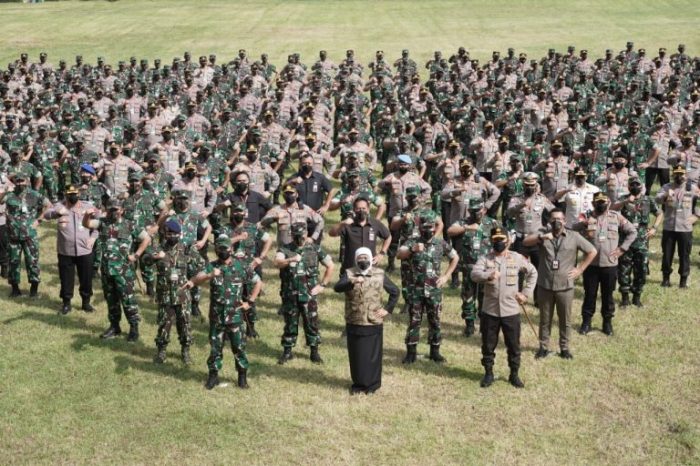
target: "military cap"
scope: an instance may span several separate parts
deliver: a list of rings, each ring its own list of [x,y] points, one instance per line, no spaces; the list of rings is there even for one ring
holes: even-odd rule
[[[129,173],[127,180],[130,182],[138,182],[142,180],[143,178],[143,172],[133,171]]]
[[[526,172],[523,176],[523,184],[528,185],[530,185],[537,184],[539,177],[536,173],[532,172]]]
[[[184,167],[184,171],[192,171],[197,169],[196,164],[191,161],[190,161],[186,163]]]
[[[428,90],[424,88],[421,88],[419,92],[421,94],[428,94]]]
[[[243,212],[246,210],[246,206],[245,203],[241,202],[234,202],[231,206],[231,211],[234,212]]]
[[[405,193],[406,196],[416,196],[420,195],[420,187],[415,185],[406,188]]]
[[[353,170],[348,170],[346,173],[346,177],[349,178],[353,178],[360,177],[360,171],[356,169],[351,169]]]
[[[509,138],[507,136],[503,136],[499,139],[499,143],[503,143],[508,144],[509,142]]]
[[[228,235],[224,234],[220,234],[215,240],[215,248],[221,248],[219,247],[227,248],[231,247],[231,239]]]
[[[307,224],[304,222],[294,222],[291,227],[291,231],[292,235],[298,235],[307,232]]]
[[[642,183],[638,175],[634,175],[630,177],[629,182],[630,185],[641,185]]]
[[[487,120],[484,124],[484,128],[490,127],[493,128],[494,126],[493,122],[489,120]]]
[[[86,163],[82,163],[80,167],[81,171],[83,171],[91,174],[95,176],[96,172],[94,168],[91,164]]]
[[[147,108],[150,109],[156,109],[157,107],[157,105],[155,101],[152,101],[148,103]]]
[[[360,132],[356,129],[358,128],[351,128],[348,133],[349,134],[357,134]]]
[[[646,52],[647,51],[643,48],[640,48],[638,51],[639,54],[645,54]]]
[[[306,133],[305,140],[308,141],[314,141],[317,139],[315,134],[313,133],[308,133],[307,135]]]
[[[449,141],[448,147],[459,147],[459,142],[457,140],[453,139]]]
[[[26,173],[22,172],[17,172],[13,174],[12,178],[14,181],[25,180],[25,181],[28,180],[28,177]]]
[[[581,166],[576,166],[574,169],[574,176],[587,176],[587,173],[585,169]]]
[[[519,56],[519,58],[527,58],[527,54],[525,53],[520,53]]]
[[[171,190],[171,194],[173,198],[177,198],[182,199],[186,198],[189,199],[191,198],[191,193],[189,190],[183,189],[176,189],[178,188]]]
[[[546,131],[540,128],[535,131],[536,136],[537,135],[545,135],[546,133]]]
[[[287,193],[288,192],[292,193],[296,193],[296,191],[295,187],[291,184],[286,184],[283,189],[283,193]]]
[[[431,210],[427,210],[423,212],[422,212],[419,219],[421,224],[421,226],[434,225],[437,221],[437,217],[435,212]]]
[[[587,134],[587,136],[591,138],[593,140],[597,140],[598,136],[598,134],[597,130],[590,130]]]
[[[677,164],[679,165],[674,166],[672,172],[672,174],[686,174],[686,170],[684,166],[681,164]]]
[[[72,136],[73,141],[77,143],[83,143],[84,141],[84,136],[79,133],[73,133]]]
[[[656,123],[663,123],[665,121],[665,117],[662,115],[657,115],[654,121]]]
[[[256,146],[252,144],[246,148],[246,153],[255,153],[258,151],[257,146]]]
[[[397,161],[400,163],[411,164],[413,163],[410,156],[406,154],[402,154],[397,157]]]
[[[518,152],[512,152],[509,159],[511,161],[515,161],[522,162],[524,159],[524,155]]]
[[[483,209],[485,205],[482,198],[478,197],[471,197],[469,201],[469,210],[478,210]]]
[[[270,116],[274,116],[274,113],[270,110],[266,110],[264,114],[265,117]]]
[[[553,142],[552,143],[550,147],[553,148],[560,148],[560,150],[563,146],[562,142],[558,140],[557,140]]]
[[[71,185],[67,187],[65,193],[68,194],[78,194],[79,192],[78,188],[74,185]]]
[[[145,155],[145,161],[148,162],[155,160],[160,161],[160,157],[158,153],[156,152],[150,152]]]
[[[586,49],[584,49],[579,52],[582,54],[588,54],[588,50]]]
[[[123,205],[122,201],[115,197],[110,198],[106,201],[105,206],[107,210],[111,210],[118,209],[123,207]]]
[[[472,161],[468,158],[462,158],[459,164],[460,168],[467,167],[471,167],[473,166]]]
[[[607,202],[608,198],[607,194],[601,191],[597,191],[599,192],[596,192],[593,198],[593,202]]]
[[[315,123],[311,117],[306,117],[303,122],[303,124],[308,125]]]
[[[610,111],[606,113],[605,116],[606,120],[608,118],[614,118],[616,116],[614,112]]]
[[[165,132],[171,133],[173,132],[173,128],[170,125],[166,125],[162,127],[161,132],[163,133],[167,133]]]
[[[492,242],[503,240],[506,240],[508,237],[504,229],[500,227],[494,227],[493,229],[492,227],[490,234],[490,238]]]
[[[627,47],[632,47],[634,46],[634,42],[630,41],[629,40],[626,44]]]
[[[174,233],[181,233],[181,228],[182,230],[180,223],[176,220],[171,218],[167,220],[164,224],[165,230]]]
[[[188,107],[186,108],[192,108],[196,107],[197,103],[193,101],[189,101],[186,106]]]

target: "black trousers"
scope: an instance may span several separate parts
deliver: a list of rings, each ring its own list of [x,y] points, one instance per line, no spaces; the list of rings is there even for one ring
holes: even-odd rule
[[[9,264],[9,245],[8,230],[7,225],[0,225],[0,265],[1,265],[7,268]]]
[[[651,189],[657,176],[661,187],[669,182],[669,168],[647,168],[645,175],[645,181],[646,193],[649,194],[651,193]]]
[[[678,247],[679,265],[678,273],[682,277],[687,277],[690,272],[690,257],[692,246],[692,232],[676,232],[663,230],[662,235],[662,273],[669,276],[672,272],[672,269],[676,246]]]
[[[523,245],[523,238],[518,238],[514,241],[513,250],[529,259],[533,266],[537,269],[539,268],[540,257],[539,252],[539,246],[533,246],[527,247]],[[524,273],[519,273],[519,289],[522,290],[524,283],[525,277]],[[537,298],[538,294],[537,292],[538,288],[537,285],[534,290],[535,301],[533,305],[538,306]]]
[[[615,289],[617,278],[617,266],[609,267],[589,266],[584,272],[583,277],[584,295],[582,309],[582,316],[584,320],[590,320],[595,313],[598,290],[600,287],[601,293],[601,313],[604,319],[610,319],[614,316],[615,308],[613,293]]]
[[[361,391],[367,393],[372,393],[381,387],[383,345],[383,325],[370,325],[366,326],[347,324],[346,327],[348,352],[353,391]]]
[[[482,358],[481,363],[486,368],[492,368],[495,360],[495,350],[498,344],[499,338],[499,331],[502,331],[507,351],[508,364],[511,370],[518,370],[520,366],[521,356],[520,342],[521,322],[519,314],[505,317],[496,317],[482,312],[480,320],[480,331],[482,335]]]
[[[60,290],[60,297],[66,301],[70,301],[74,294],[75,272],[77,271],[79,282],[79,293],[82,299],[89,299],[92,295],[93,253],[81,256],[69,256],[58,254],[58,264],[59,276],[61,285]]]

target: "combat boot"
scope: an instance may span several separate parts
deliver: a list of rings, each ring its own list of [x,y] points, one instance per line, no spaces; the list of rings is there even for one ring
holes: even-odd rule
[[[540,347],[536,353],[535,355],[535,359],[542,359],[547,357],[550,353],[548,350],[543,347]]]
[[[186,365],[190,365],[191,363],[191,359],[189,351],[189,347],[186,346],[181,348],[181,355],[183,363]]]
[[[218,376],[218,372],[216,371],[209,371],[208,377],[207,381],[205,385],[206,389],[210,390],[212,389],[220,383]]]
[[[451,277],[450,288],[455,289],[459,288],[460,284],[459,277],[458,273],[454,272]]]
[[[581,325],[579,329],[579,334],[583,335],[587,335],[591,330],[591,321],[590,317],[584,317]]]
[[[629,294],[628,292],[623,292],[622,295],[622,297],[620,305],[622,307],[626,307],[630,305]]]
[[[84,312],[89,313],[91,313],[95,311],[94,307],[91,305],[90,301],[90,297],[84,297],[86,298],[82,298],[82,303],[81,308]]]
[[[164,347],[159,347],[158,350],[157,354],[154,358],[154,363],[159,364],[161,364],[165,362],[167,356],[166,353],[166,348]]]
[[[138,323],[132,323],[134,324],[130,324],[130,329],[127,337],[127,341],[130,342],[134,342],[138,340],[139,336]]]
[[[152,282],[147,282],[146,285],[146,295],[150,297],[154,297],[155,296],[154,283]]]
[[[480,383],[481,388],[486,388],[492,385],[494,381],[494,376],[492,367],[486,367],[485,370],[485,374]]]
[[[508,379],[510,384],[517,388],[524,388],[525,385],[519,377],[518,371],[517,367],[516,369],[511,369],[511,371]]]
[[[474,320],[467,320],[466,323],[466,327],[464,332],[464,336],[469,337],[475,334],[475,324]]]
[[[282,354],[278,360],[278,364],[282,365],[289,361],[293,359],[292,348],[293,347],[284,347],[283,353]]]
[[[688,283],[687,285],[688,277],[686,276],[682,276],[681,278],[680,276],[679,288],[688,288]]]
[[[13,283],[11,285],[11,292],[9,295],[10,298],[18,297],[22,296],[22,294],[19,287],[19,284]]]
[[[430,350],[430,354],[429,359],[437,363],[442,363],[446,362],[446,360],[440,353],[440,345],[438,344],[436,345],[431,345]]]
[[[671,286],[670,279],[670,274],[664,274],[663,277],[661,284],[661,287],[669,287]]]
[[[258,338],[259,334],[257,332],[255,328],[255,324],[254,322],[250,322],[247,326],[246,331],[246,336],[253,339]]]
[[[121,335],[122,331],[119,325],[120,324],[111,324],[110,327],[105,330],[100,336],[100,338],[105,339],[110,339],[115,337],[119,335]]]
[[[417,352],[417,345],[407,345],[407,353],[402,362],[404,364],[411,364],[416,362]]]
[[[603,320],[603,324],[602,331],[605,335],[609,336],[613,336],[614,332],[613,333],[612,319],[610,318],[606,318]]]
[[[60,313],[63,315],[65,315],[71,312],[71,301],[68,299],[64,299]]]
[[[641,294],[639,293],[634,293],[632,302],[635,306],[639,307],[643,307],[643,305],[641,302]]]
[[[30,290],[29,297],[32,298],[37,298],[38,296],[38,289],[39,283],[37,282],[31,282],[30,286]]]
[[[311,346],[310,349],[310,360],[314,363],[318,364],[322,364],[323,362],[322,358],[321,358],[319,353],[318,346]]]
[[[249,388],[249,386],[247,382],[247,370],[245,369],[240,369],[238,372],[238,381],[237,383],[239,388],[245,389]]]

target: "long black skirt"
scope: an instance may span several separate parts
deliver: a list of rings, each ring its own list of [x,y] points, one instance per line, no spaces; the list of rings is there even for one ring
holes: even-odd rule
[[[353,383],[350,391],[354,393],[360,392],[371,393],[379,389],[381,385],[383,342],[383,325],[371,325],[365,326],[346,324],[347,340],[351,376]]]

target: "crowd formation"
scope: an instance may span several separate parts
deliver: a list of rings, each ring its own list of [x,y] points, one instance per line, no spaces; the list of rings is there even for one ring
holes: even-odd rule
[[[213,54],[194,61],[188,52],[169,63],[134,58],[111,65],[99,56],[95,65],[80,57],[52,65],[44,52],[34,62],[24,53],[2,72],[0,86],[0,267],[14,297],[21,296],[21,260],[23,256],[32,298],[40,284],[38,223],[55,220],[63,315],[70,313],[77,269],[82,311],[91,312],[92,281],[99,276],[107,305],[109,325],[101,338],[120,336],[122,314],[129,324],[128,341],[139,339],[138,292],[153,297],[159,305],[155,363],[163,363],[174,323],[185,363],[190,363],[191,316],[200,316],[200,286],[210,286],[208,388],[218,385],[225,341],[232,346],[240,387],[247,387],[246,339],[256,337],[256,300],[262,288],[262,267],[279,268],[282,364],[291,359],[301,323],[312,362],[321,363],[318,296],[334,279],[334,258],[320,245],[325,234],[340,237],[338,292],[346,294],[345,316],[354,392],[373,392],[381,383],[381,324],[401,298],[408,318],[405,364],[415,362],[423,317],[427,317],[431,361],[442,362],[440,322],[444,285],[461,289],[464,336],[472,337],[479,321],[485,375],[480,385],[490,386],[499,331],[505,336],[511,384],[520,388],[520,315],[526,301],[533,300],[540,313],[538,358],[548,357],[553,313],[558,313],[560,357],[570,359],[571,308],[575,279],[583,275],[582,334],[590,333],[599,293],[604,334],[613,335],[614,291],[619,286],[621,306],[640,306],[649,265],[649,239],[661,233],[663,287],[671,286],[673,257],[678,249],[680,288],[687,288],[700,166],[700,58],[688,56],[682,44],[670,55],[664,47],[649,55],[629,42],[623,51],[606,50],[603,58],[590,58],[587,50],[550,51],[536,61],[512,49],[483,63],[471,58],[465,47],[444,57],[439,50],[429,62],[417,64],[406,50],[390,61],[381,50],[365,67],[350,49],[337,64],[323,51],[309,64],[293,53],[279,69],[264,54],[255,59],[242,49],[234,59],[221,64]],[[338,209],[342,220],[326,229],[324,215]],[[388,276],[399,268],[400,288]]]

